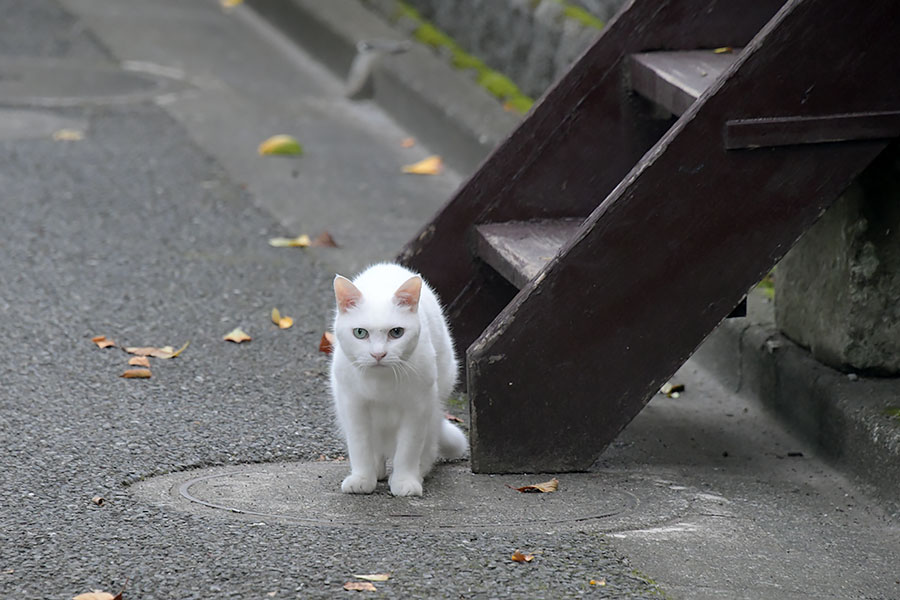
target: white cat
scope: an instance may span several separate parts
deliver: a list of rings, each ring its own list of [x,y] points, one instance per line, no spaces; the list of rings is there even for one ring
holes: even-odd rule
[[[420,276],[396,264],[376,264],[351,281],[339,275],[334,280],[337,311],[334,323],[335,340],[331,373],[331,383],[338,423],[346,436],[351,470],[340,487],[344,493],[371,493],[387,475],[386,460],[391,458],[392,470],[389,482],[391,493],[396,496],[417,496],[423,494],[423,479],[438,457],[459,458],[465,454],[467,442],[463,432],[445,419],[442,406],[456,385],[457,364],[450,334],[437,297]]]

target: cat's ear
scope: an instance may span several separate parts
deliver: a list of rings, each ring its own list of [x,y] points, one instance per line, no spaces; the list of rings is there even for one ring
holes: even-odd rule
[[[362,298],[362,294],[358,288],[348,279],[340,275],[336,275],[334,282],[334,290],[338,308],[342,314],[351,308],[357,306]]]
[[[416,312],[418,306],[423,280],[418,276],[413,276],[400,286],[394,295],[395,303],[399,306],[407,306],[411,312]]]

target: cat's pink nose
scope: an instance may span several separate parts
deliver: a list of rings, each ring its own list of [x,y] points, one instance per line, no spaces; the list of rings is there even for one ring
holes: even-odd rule
[[[387,353],[383,351],[384,352],[380,352],[376,353],[374,352],[370,353],[373,358],[378,362],[379,362],[385,357]]]

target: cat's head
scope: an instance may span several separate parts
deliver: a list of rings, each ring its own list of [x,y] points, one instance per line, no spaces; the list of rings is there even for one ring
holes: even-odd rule
[[[397,370],[410,357],[418,342],[420,327],[418,308],[423,282],[419,276],[411,277],[395,290],[383,289],[369,289],[361,290],[349,280],[339,275],[334,279],[334,288],[337,307],[337,315],[335,321],[335,335],[338,341],[338,347],[357,368],[376,368],[391,367]]]

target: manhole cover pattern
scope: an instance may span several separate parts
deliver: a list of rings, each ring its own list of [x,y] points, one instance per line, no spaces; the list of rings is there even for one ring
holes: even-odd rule
[[[136,485],[135,491],[138,496],[157,505],[233,518],[335,527],[447,529],[588,527],[610,531],[627,527],[636,520],[643,521],[638,514],[647,496],[647,484],[607,473],[562,474],[558,493],[522,494],[509,487],[544,481],[550,476],[501,476],[475,475],[463,464],[440,464],[425,482],[425,496],[412,498],[395,498],[389,494],[387,483],[381,481],[372,495],[348,495],[340,492],[340,483],[350,468],[347,462],[317,462],[250,465],[171,474],[147,480]],[[673,503],[650,498],[650,503],[670,518],[679,511]],[[664,515],[643,515],[656,522]]]

